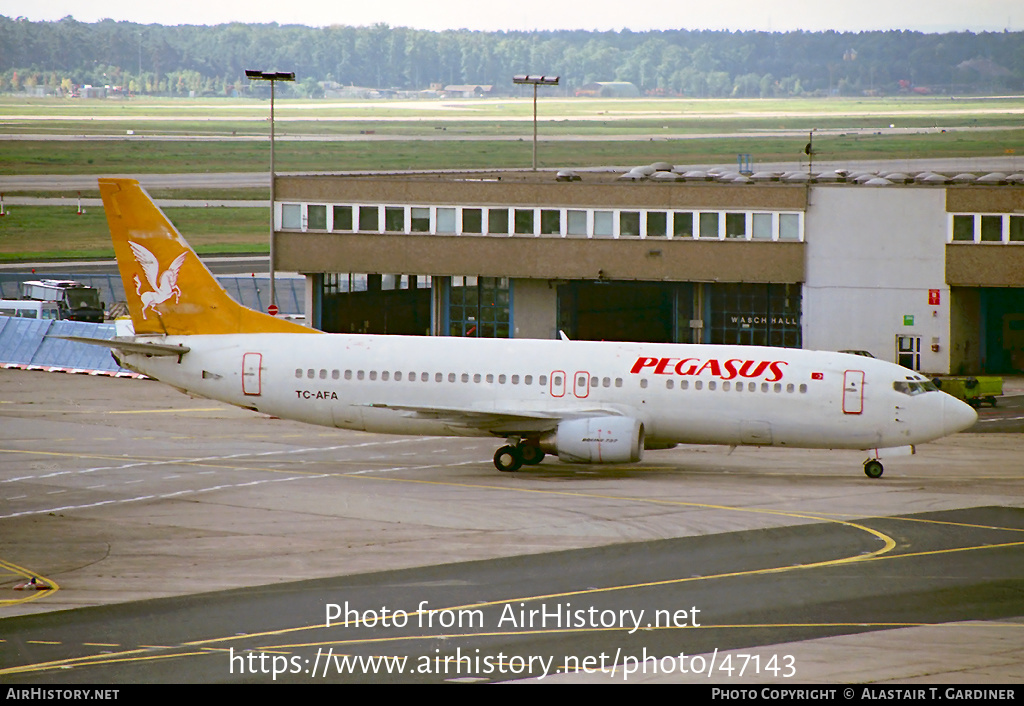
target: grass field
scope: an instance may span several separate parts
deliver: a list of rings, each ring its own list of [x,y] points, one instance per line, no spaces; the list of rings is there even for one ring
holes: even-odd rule
[[[87,208],[83,215],[77,215],[73,201],[64,207],[17,206],[0,220],[0,261],[109,258],[114,255],[106,218],[101,208]],[[264,208],[168,208],[163,211],[199,253],[268,253],[267,237],[269,225],[269,211]]]
[[[51,140],[5,142],[5,158],[0,166],[0,174],[104,174],[127,173],[248,172],[267,170],[269,150],[266,142],[196,141],[77,141]],[[276,152],[278,172],[530,167],[532,156],[530,138],[519,140],[408,140],[394,141],[278,142]],[[808,135],[787,137],[741,136],[696,139],[592,140],[570,140],[544,139],[537,148],[541,167],[560,168],[644,164],[662,160],[677,164],[731,163],[738,153],[750,153],[755,162],[799,161]],[[907,159],[911,158],[991,156],[1012,153],[1024,154],[1024,128],[920,134],[819,135],[814,138],[817,160]]]
[[[640,165],[662,160],[683,166],[734,162],[738,153],[750,154],[755,163],[801,160],[808,130],[819,130],[814,139],[815,159],[828,161],[1024,155],[1024,97],[955,99],[930,97],[872,99],[712,100],[656,99],[611,100],[571,99],[542,95],[539,104],[539,166],[550,168]],[[0,98],[0,141],[2,145],[1,175],[226,172],[265,172],[268,167],[268,102],[224,99],[99,101]],[[276,103],[278,172],[528,167],[531,163],[532,103],[526,99],[342,102],[281,100]],[[109,254],[106,227],[99,210],[77,217],[72,210],[20,207],[0,221],[0,259],[84,257]],[[267,213],[262,209],[167,209],[180,229],[204,251],[265,251]],[[267,198],[265,189],[219,189],[215,192],[160,190],[157,198]]]

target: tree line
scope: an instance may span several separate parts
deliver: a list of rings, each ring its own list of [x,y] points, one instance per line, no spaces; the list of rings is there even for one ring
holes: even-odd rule
[[[127,92],[162,96],[259,94],[269,88],[244,79],[244,69],[295,71],[298,81],[281,85],[281,95],[322,96],[324,83],[413,92],[439,85],[493,85],[499,94],[514,94],[511,76],[526,72],[561,76],[560,88],[548,93],[572,95],[583,85],[601,81],[629,81],[645,94],[696,97],[769,97],[806,95],[888,95],[910,91],[941,94],[997,94],[1024,90],[1024,32],[927,34],[907,31],[842,32],[616,31],[541,31],[533,32],[427,31],[384,25],[311,27],[295,25],[233,23],[213,26],[168,26],[107,20],[84,24],[69,16],[53,23],[0,16],[0,93],[45,92],[70,93],[77,85],[116,86]]]

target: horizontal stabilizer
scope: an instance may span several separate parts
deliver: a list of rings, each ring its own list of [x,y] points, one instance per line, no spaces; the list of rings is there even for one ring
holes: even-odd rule
[[[115,339],[103,339],[74,336],[52,336],[56,338],[91,345],[101,346],[126,352],[155,356],[174,356],[179,357],[189,352],[190,348],[183,345],[158,344]]]

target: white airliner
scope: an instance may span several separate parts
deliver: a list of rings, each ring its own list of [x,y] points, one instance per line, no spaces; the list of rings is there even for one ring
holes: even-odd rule
[[[231,300],[169,221],[134,180],[101,178],[99,183],[136,335],[107,342],[122,365],[188,392],[271,415],[326,426],[406,435],[481,436],[505,439],[493,458],[499,471],[516,471],[553,453],[566,462],[622,464],[639,461],[645,449],[667,448],[682,443],[867,450],[864,472],[875,479],[884,472],[879,457],[913,453],[913,445],[964,430],[978,419],[974,409],[939,390],[924,376],[886,361],[840,353],[766,347],[541,340],[327,334],[245,308]]]

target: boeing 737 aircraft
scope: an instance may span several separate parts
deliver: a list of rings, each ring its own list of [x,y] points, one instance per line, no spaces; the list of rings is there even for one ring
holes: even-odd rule
[[[864,472],[873,479],[883,475],[879,457],[912,453],[914,445],[969,428],[977,419],[974,409],[937,389],[925,376],[888,362],[841,353],[747,346],[327,334],[242,307],[230,298],[136,180],[100,179],[99,184],[136,335],[107,342],[120,364],[185,391],[271,415],[325,426],[392,434],[493,437],[505,440],[493,458],[499,471],[516,471],[553,453],[565,462],[622,464],[639,461],[645,449],[668,448],[683,443],[867,450]]]

